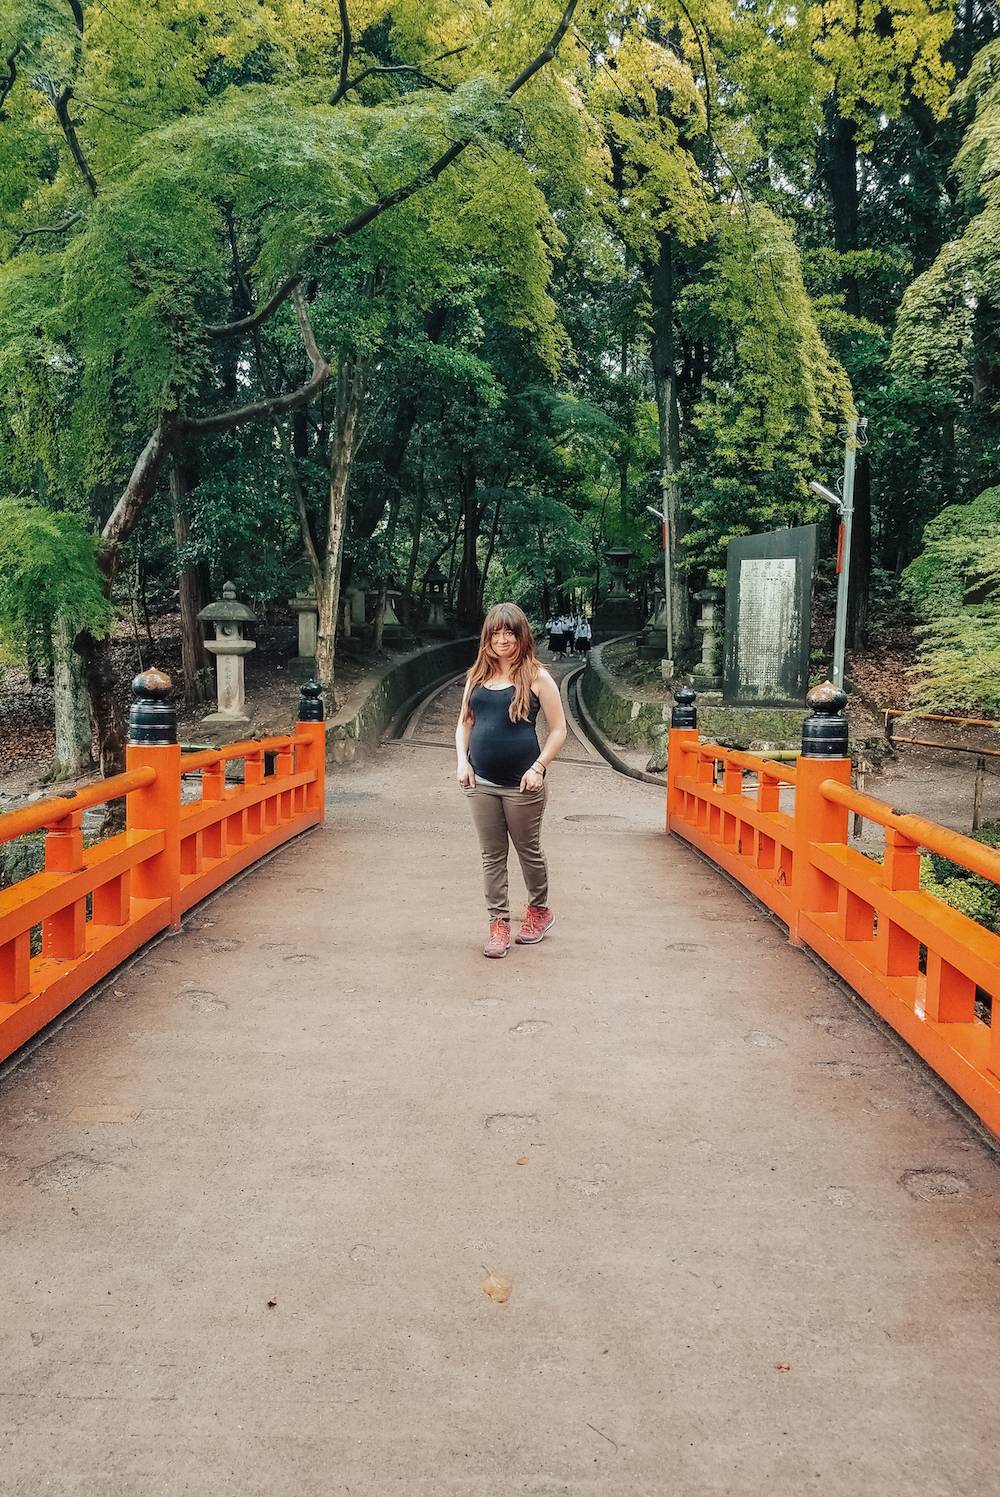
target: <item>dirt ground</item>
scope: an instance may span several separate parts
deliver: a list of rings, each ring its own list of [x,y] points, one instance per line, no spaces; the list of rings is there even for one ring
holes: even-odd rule
[[[54,755],[53,696],[52,681],[44,679],[32,685],[25,670],[0,664],[0,811],[49,791],[51,766]],[[256,626],[257,649],[246,660],[247,700],[254,734],[284,732],[295,720],[301,679],[289,668],[296,649],[296,623],[283,621]],[[144,630],[139,636],[119,634],[113,642],[114,671],[122,711],[126,714],[131,700],[131,681],[139,671],[154,666],[167,672],[176,684],[181,742],[200,743],[199,720],[215,709],[212,702],[192,710],[184,707],[181,695],[181,648],[178,618],[170,616],[151,623],[152,645]],[[391,652],[363,652],[352,640],[339,646],[337,665],[337,694],[342,700],[365,674],[393,658]],[[78,781],[61,781],[59,790],[93,779],[90,771]]]

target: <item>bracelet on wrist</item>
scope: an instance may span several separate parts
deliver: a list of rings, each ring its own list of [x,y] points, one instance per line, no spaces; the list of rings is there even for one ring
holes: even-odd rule
[[[546,772],[546,766],[536,761],[536,762],[532,767],[535,771],[541,774],[544,779]]]

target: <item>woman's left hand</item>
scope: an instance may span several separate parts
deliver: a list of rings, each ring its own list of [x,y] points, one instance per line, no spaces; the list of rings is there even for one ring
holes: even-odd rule
[[[521,792],[538,790],[544,782],[544,776],[539,771],[532,767],[522,776],[519,787]]]

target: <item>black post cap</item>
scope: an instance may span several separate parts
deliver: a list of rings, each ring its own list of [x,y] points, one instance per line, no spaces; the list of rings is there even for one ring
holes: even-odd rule
[[[300,699],[298,711],[298,722],[323,722],[325,718],[325,706],[321,695],[322,689],[317,682],[311,680],[302,684],[300,691]]]
[[[674,704],[671,715],[671,728],[697,728],[696,692],[688,686],[683,686],[674,691]]]
[[[811,715],[803,721],[801,753],[804,757],[827,759],[846,758],[849,751],[849,725],[843,710],[848,700],[847,693],[828,681],[809,689],[805,703],[811,710]]]
[[[136,700],[130,710],[129,725],[129,744],[135,746],[165,746],[177,743],[177,710],[170,698],[173,683],[168,675],[156,669],[150,669],[134,677],[131,689]]]

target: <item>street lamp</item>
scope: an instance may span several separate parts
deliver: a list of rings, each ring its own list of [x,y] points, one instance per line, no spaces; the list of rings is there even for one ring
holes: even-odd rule
[[[648,504],[646,510],[658,518],[662,523],[664,559],[664,578],[665,586],[664,603],[666,622],[666,655],[665,670],[668,676],[673,676],[672,586],[671,550],[670,537],[670,527],[667,514]]]
[[[849,584],[854,504],[855,469],[857,447],[867,445],[868,418],[848,420],[842,494],[838,494],[817,481],[810,481],[809,490],[838,510],[841,521],[838,542],[838,582],[832,683],[843,689],[846,648]]]

